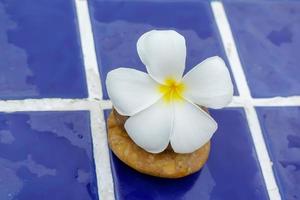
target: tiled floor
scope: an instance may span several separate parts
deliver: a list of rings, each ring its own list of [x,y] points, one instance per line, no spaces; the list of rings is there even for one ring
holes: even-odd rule
[[[121,162],[117,157],[113,156],[111,160],[114,178],[116,194],[117,199],[123,200],[128,199],[162,199],[166,200],[171,199],[175,200],[184,199],[209,199],[213,200],[220,199],[268,199],[263,179],[247,123],[245,115],[242,109],[234,108],[218,111],[212,111],[211,114],[218,123],[219,127],[212,142],[212,147],[209,159],[204,168],[199,172],[191,176],[177,180],[164,180],[141,174],[131,169]],[[108,116],[108,110],[105,115]]]
[[[300,123],[300,69],[298,65],[300,44],[300,1],[250,0],[241,1],[229,0],[210,2],[206,0],[165,0],[110,0],[44,0],[34,1],[0,0],[0,200],[64,200],[68,199],[91,200],[155,199],[220,200],[259,200],[271,199],[300,200],[300,137],[299,133]],[[114,156],[107,147],[105,117],[111,108],[104,84],[107,72],[118,67],[131,67],[141,70],[145,70],[136,53],[136,41],[142,32],[154,29],[175,29],[187,38],[187,71],[205,58],[214,55],[219,55],[225,59],[231,72],[235,85],[235,96],[232,103],[225,110],[212,110],[211,114],[219,122],[219,128],[212,140],[212,149],[208,162],[200,172],[180,180],[166,180],[143,175],[129,168]]]

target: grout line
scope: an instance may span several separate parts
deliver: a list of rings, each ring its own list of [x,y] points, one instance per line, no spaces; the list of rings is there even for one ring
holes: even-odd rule
[[[100,104],[102,109],[104,110],[111,109],[112,109],[112,102],[109,100],[101,100]]]
[[[255,106],[300,106],[300,96],[291,96],[289,97],[282,97],[264,98],[256,98],[252,99],[252,104]]]
[[[90,110],[91,106],[94,102],[90,101],[86,99],[64,99],[56,98],[50,99],[44,98],[46,99],[36,99],[14,100],[0,100],[0,112],[9,112],[30,111],[64,111],[83,110]]]
[[[97,59],[96,57],[94,41],[92,31],[90,18],[89,14],[87,1],[77,0],[75,0],[75,2],[79,27],[80,36],[84,62],[86,76],[87,84],[88,88],[89,98],[94,99],[102,99],[102,90],[100,77],[98,69]]]
[[[99,71],[97,61],[93,36],[87,1],[75,0],[76,7],[79,24],[79,28],[85,64],[86,77],[89,93],[89,100],[92,101],[98,102],[98,104],[90,109],[91,119],[91,125],[93,142],[94,156],[97,179],[98,193],[99,199],[111,200],[115,199],[114,191],[114,187],[110,163],[109,149],[108,147],[106,129],[104,115],[103,111],[101,106],[106,104],[102,100],[102,89]]]
[[[236,83],[240,95],[241,95],[240,99],[243,106],[245,110],[248,123],[250,131],[253,141],[258,159],[264,179],[268,194],[269,198],[272,200],[280,200],[281,198],[276,181],[272,167],[272,163],[270,158],[268,152],[263,136],[262,132],[254,105],[255,102],[252,98],[250,92],[243,69],[241,63],[234,40],[228,20],[222,3],[216,1],[211,3],[211,7],[219,30],[226,54],[232,70]]]
[[[266,187],[268,191],[269,197],[272,200],[277,200],[281,199],[281,198],[272,167],[273,164],[268,154],[267,148],[265,143],[260,125],[255,108],[252,105],[245,107],[246,116],[247,118],[250,130],[258,157],[259,162],[262,169],[262,173],[266,183]]]
[[[97,179],[98,191],[99,199],[110,200],[115,200],[114,192],[113,181],[110,163],[108,143],[107,140],[106,128],[103,111],[100,109],[100,104],[98,104],[96,108],[91,109],[91,125],[93,140],[94,158],[95,162]]]
[[[229,63],[239,92],[241,96],[245,97],[250,99],[251,97],[250,92],[244,72],[240,61],[236,47],[230,27],[229,23],[227,19],[225,11],[222,3],[221,2],[213,1],[211,4],[212,9],[217,26],[219,30],[220,34]]]

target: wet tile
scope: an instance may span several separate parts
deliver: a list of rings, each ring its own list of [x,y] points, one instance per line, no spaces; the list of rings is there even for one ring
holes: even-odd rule
[[[300,72],[299,64],[300,60],[299,54],[300,42],[300,2],[286,1],[275,1],[273,2],[267,2],[247,3],[243,2],[233,3],[225,3],[225,7],[241,59],[253,97],[264,97],[281,96],[300,95],[300,76],[298,75]]]
[[[87,93],[80,42],[74,4],[73,0],[41,0],[37,1],[33,0],[20,1],[16,0],[0,0],[0,93],[0,99],[14,99],[51,97],[72,98],[86,97]]]
[[[92,23],[98,60],[100,73],[103,85],[105,85],[106,74],[111,70],[120,67],[128,67],[146,71],[138,56],[136,48],[136,43],[138,39],[143,33],[153,29],[173,29],[185,36],[187,44],[187,70],[189,70],[201,61],[210,56],[219,55],[225,59],[223,48],[220,41],[216,25],[208,2],[174,1],[168,1],[164,2],[160,1],[121,1],[123,2],[110,1],[90,0],[89,4]],[[104,91],[104,99],[108,98],[105,87],[103,87]]]
[[[293,200],[300,199],[300,129],[300,107],[285,107],[277,108],[273,107],[269,108],[259,107],[257,110],[260,121],[264,135],[265,139],[267,142],[269,152],[274,165],[274,169],[277,181],[280,188],[280,191],[284,198],[283,199]]]
[[[28,200],[40,199],[47,200],[64,200],[68,199],[77,200],[97,200],[97,186],[93,159],[92,144],[89,121],[89,112],[79,111],[81,112],[21,112],[9,114],[0,113],[0,200],[14,200],[12,199]]]
[[[210,156],[208,162],[201,171],[185,178],[174,180],[156,178],[141,174],[128,167],[112,154],[112,159],[111,159],[113,175],[115,186],[115,193],[117,200],[130,199],[140,199],[147,200],[153,199],[157,200],[170,199],[175,200],[179,199],[196,200],[209,200],[230,199],[257,200],[268,199],[261,171],[259,166],[249,130],[243,110],[239,109],[226,109],[211,112],[213,116],[219,124],[219,128],[212,140],[212,147]],[[106,116],[109,114],[106,111]]]

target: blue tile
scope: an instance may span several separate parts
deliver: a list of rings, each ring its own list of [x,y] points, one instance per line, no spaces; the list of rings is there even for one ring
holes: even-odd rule
[[[176,200],[199,200],[231,200],[235,199],[252,200],[262,200],[268,198],[261,171],[259,166],[249,130],[243,110],[239,109],[226,109],[211,112],[213,116],[219,124],[219,128],[212,140],[212,147],[209,159],[207,163],[201,171],[185,178],[175,180],[156,178],[141,174],[128,167],[120,161],[117,157],[113,156],[111,160],[113,175],[115,186],[115,193],[117,200],[131,199],[130,200],[139,199],[148,200],[152,199],[159,200],[169,199]]]
[[[97,184],[93,159],[92,144],[89,121],[89,113],[84,111],[78,112],[21,112],[9,114],[0,113],[0,199],[3,200],[68,200],[97,200]]]
[[[277,181],[279,184],[280,191],[284,198],[283,199],[289,200],[293,200],[300,199],[300,130],[300,107],[285,107],[277,108],[273,107],[269,108],[258,107],[257,110],[260,121],[270,155],[274,165],[273,165]]]
[[[14,0],[0,0],[0,99],[44,98],[49,97],[73,98],[86,97],[87,93],[80,42],[74,3],[72,0],[28,0],[24,1]]]
[[[251,94],[255,97],[264,97],[281,96],[300,95],[300,70],[299,66],[300,60],[299,52],[300,48],[300,2],[282,1],[268,2],[247,3],[243,2],[235,3],[225,3],[226,12],[228,16],[233,32],[241,59],[251,91]]]
[[[111,70],[120,67],[129,67],[144,71],[146,70],[144,66],[139,59],[136,48],[136,43],[138,39],[143,33],[153,29],[171,29],[175,30],[181,34],[186,38],[187,46],[187,66],[186,71],[189,70],[204,59],[211,56],[218,55],[222,57],[226,60],[223,48],[220,41],[216,25],[208,2],[189,2],[179,1],[166,2],[150,1],[146,2],[140,1],[126,1],[120,2],[108,1],[90,0],[89,4],[95,41],[100,73],[103,85],[105,84],[106,74]],[[104,99],[108,98],[105,87],[103,87]]]

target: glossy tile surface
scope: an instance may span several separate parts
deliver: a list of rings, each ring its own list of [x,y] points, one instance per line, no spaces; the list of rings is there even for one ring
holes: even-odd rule
[[[9,114],[0,113],[0,200],[7,200],[83,200],[98,200],[96,180],[93,157],[89,117],[89,113],[83,111],[77,112],[24,112]]]
[[[128,67],[140,70],[145,71],[145,67],[141,62],[137,54],[136,43],[139,37],[144,33],[153,29],[172,29],[177,31],[186,38],[187,48],[187,53],[186,72],[206,58],[211,56],[218,55],[225,59],[223,48],[220,42],[218,33],[214,19],[208,2],[194,2],[178,1],[174,2],[150,1],[132,1],[120,2],[110,1],[90,0],[89,4],[92,23],[100,73],[104,91],[104,98],[108,98],[104,85],[105,85],[106,74],[111,70],[120,67]]]
[[[286,1],[279,1],[267,2],[262,2],[249,3],[243,2],[225,3],[226,12],[230,23],[242,63],[244,68],[251,92],[254,97],[268,97],[279,96],[300,95],[300,69],[299,65],[300,61],[299,51],[300,45],[300,2]]]
[[[240,109],[227,109],[210,112],[219,124],[219,128],[212,140],[212,147],[210,156],[208,161],[204,168],[199,172],[185,178],[174,180],[156,178],[141,174],[128,167],[120,161],[117,157],[113,156],[111,161],[115,186],[115,193],[117,200],[122,200],[127,199],[160,200],[164,199],[181,200],[230,200],[234,199],[253,200],[257,200],[268,199],[260,168],[259,168],[256,155],[246,121],[244,112]]]
[[[269,151],[274,165],[275,174],[280,187],[280,190],[284,198],[282,199],[291,200],[295,200],[300,199],[300,130],[300,107],[292,107],[278,108],[272,107],[270,108],[257,108],[258,113],[265,138],[267,142]]]
[[[73,0],[28,0],[24,1],[14,0],[0,0],[0,99],[44,98],[49,97],[73,98],[86,97],[87,93],[85,77],[83,69],[83,63],[81,49],[74,4]]]

